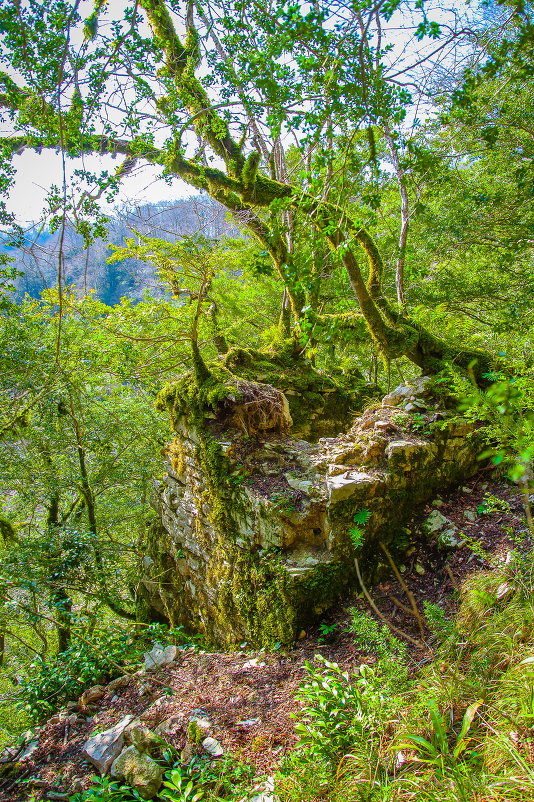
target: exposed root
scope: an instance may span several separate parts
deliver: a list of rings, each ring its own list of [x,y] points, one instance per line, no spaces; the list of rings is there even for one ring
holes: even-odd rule
[[[268,384],[262,384],[245,381],[237,381],[237,389],[239,400],[233,405],[230,423],[248,436],[257,436],[260,432],[273,431],[287,434],[292,424],[288,402],[284,393]]]

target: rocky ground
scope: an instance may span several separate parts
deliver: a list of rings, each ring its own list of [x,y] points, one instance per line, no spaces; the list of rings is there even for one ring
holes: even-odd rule
[[[129,715],[160,735],[180,751],[186,746],[189,721],[197,716],[206,721],[207,732],[224,752],[253,765],[259,775],[271,774],[289,752],[295,748],[294,715],[299,709],[294,695],[303,677],[304,664],[318,652],[350,669],[364,661],[372,663],[374,656],[360,652],[347,628],[350,619],[349,608],[370,609],[364,597],[358,593],[331,611],[321,624],[303,634],[294,648],[287,652],[251,652],[246,645],[231,654],[191,649],[180,650],[172,664],[152,671],[141,670],[80,699],[28,735],[25,746],[3,755],[0,770],[0,797],[7,802],[31,799],[66,799],[75,791],[88,787],[95,770],[82,753],[89,735],[107,730]],[[411,644],[414,670],[428,659],[429,632],[422,637],[416,618],[410,611],[405,588],[412,592],[421,610],[423,601],[438,603],[451,611],[455,604],[455,591],[468,573],[506,559],[507,552],[515,546],[514,534],[525,528],[518,489],[482,470],[467,485],[423,507],[411,528],[416,534],[416,544],[396,567],[402,582],[391,572],[370,594],[382,616],[422,645]]]

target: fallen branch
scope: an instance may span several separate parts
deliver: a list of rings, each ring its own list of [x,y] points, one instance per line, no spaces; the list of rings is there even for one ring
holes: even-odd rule
[[[378,542],[387,559],[396,577],[410,602],[412,614],[417,620],[421,636],[424,637],[425,632],[424,621],[416,602],[415,598],[405,582],[401,574],[397,568],[393,559],[387,547],[381,542]]]
[[[386,625],[391,631],[405,639],[414,645],[418,648],[422,646],[421,642],[415,639],[403,631],[395,627],[386,616],[384,616],[378,608],[367,590],[362,578],[357,557],[354,560],[357,576],[366,600],[373,611]]]

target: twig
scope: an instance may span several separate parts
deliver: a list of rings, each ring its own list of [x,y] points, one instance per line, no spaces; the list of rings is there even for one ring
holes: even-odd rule
[[[447,563],[445,566],[445,570],[448,575],[455,590],[460,591],[460,588],[455,578],[449,565]]]
[[[407,614],[414,616],[412,608],[404,604],[393,594],[389,594],[388,597],[391,601],[393,601],[396,606]]]
[[[386,546],[381,542],[378,542],[385,555],[395,575],[406,595],[410,603],[412,612],[418,623],[421,636],[424,637],[425,632],[424,625],[424,621],[422,617],[413,594],[409,589],[396,566],[390,553]]]
[[[393,632],[399,635],[407,640],[418,648],[422,645],[421,642],[415,639],[403,631],[395,627],[386,616],[383,615],[377,607],[365,586],[362,578],[357,557],[354,560],[357,576],[366,599],[370,607],[375,613],[388,627]]]

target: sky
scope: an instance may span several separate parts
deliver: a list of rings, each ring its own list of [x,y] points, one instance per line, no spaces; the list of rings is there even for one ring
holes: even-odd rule
[[[15,157],[13,163],[17,171],[16,183],[10,192],[6,210],[14,213],[18,221],[23,225],[41,218],[47,192],[52,184],[60,185],[62,181],[62,160],[60,154],[52,151],[38,154],[33,151],[27,151]],[[147,202],[169,201],[194,195],[198,195],[198,191],[179,179],[174,179],[171,187],[158,176],[158,169],[149,164],[141,164],[132,174],[123,179],[119,194],[110,205],[101,199],[101,206],[104,212],[110,212],[113,208],[133,199],[140,204]],[[96,156],[84,158],[84,168],[97,172],[104,170],[114,171],[118,162],[110,157]],[[80,160],[67,160],[67,170],[71,171],[80,166]]]
[[[17,177],[8,202],[8,210],[13,212],[19,222],[23,224],[38,220],[41,216],[47,192],[52,184],[60,184],[62,179],[62,160],[60,154],[49,151],[40,155],[32,151],[26,151],[13,159],[17,173]],[[158,169],[150,165],[140,164],[131,174],[123,180],[119,195],[115,198],[111,206],[102,200],[103,211],[109,213],[113,208],[133,199],[138,203],[165,201],[171,201],[199,193],[178,178],[170,186],[158,177]],[[390,41],[394,42],[397,53],[410,61],[428,46],[433,47],[432,41],[406,48],[407,37],[404,27],[413,21],[400,17],[391,19]],[[84,167],[95,172],[103,170],[114,171],[118,163],[110,157],[96,155],[84,158]],[[66,159],[67,169],[72,171],[81,165],[79,160]],[[456,12],[465,8],[465,2],[449,3]],[[118,10],[121,0],[111,0],[110,7],[112,14],[114,5]],[[441,12],[437,11],[437,18],[444,18]],[[429,5],[438,5],[437,1],[431,0]],[[88,11],[92,3],[87,2]]]

